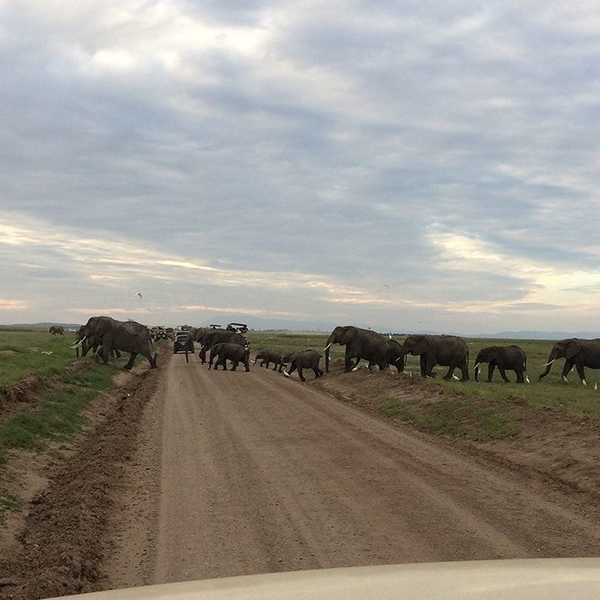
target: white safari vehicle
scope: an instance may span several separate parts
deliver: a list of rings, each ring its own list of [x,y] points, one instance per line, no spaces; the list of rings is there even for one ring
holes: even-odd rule
[[[600,559],[546,559],[432,563],[409,565],[345,568],[246,576],[187,582],[117,590],[67,597],[71,600],[78,598],[89,600],[393,600],[600,600]]]

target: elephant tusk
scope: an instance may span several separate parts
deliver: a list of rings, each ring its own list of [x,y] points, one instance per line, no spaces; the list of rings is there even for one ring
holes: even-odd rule
[[[478,370],[480,366],[480,363],[479,362],[474,365],[474,370]]]
[[[568,383],[568,378],[566,376],[562,376],[561,379],[563,382]]]
[[[330,349],[330,348],[333,344],[334,343],[329,343],[324,349],[324,351],[326,351]]]
[[[582,380],[582,384],[585,386],[587,386],[587,382],[585,378],[583,379]]]
[[[551,366],[556,359],[554,359],[548,362],[543,365],[544,367]]]
[[[283,370],[283,374],[284,376],[289,378],[290,376],[288,372],[284,371]]]
[[[598,385],[596,381],[594,385],[594,390],[597,391],[598,389]]]
[[[529,377],[527,376],[525,376],[525,380],[527,384],[530,384],[531,382]]]
[[[452,378],[457,381],[461,380],[455,375],[453,375]]]
[[[85,340],[86,340],[87,336],[83,336],[85,337],[80,340],[80,341],[70,347],[72,348],[76,348],[82,345]]]

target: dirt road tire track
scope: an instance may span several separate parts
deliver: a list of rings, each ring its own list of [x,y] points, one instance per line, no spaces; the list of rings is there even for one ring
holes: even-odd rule
[[[150,406],[152,432],[146,432],[146,445],[135,463],[138,473],[129,479],[149,481],[143,498],[128,498],[125,514],[121,516],[121,542],[108,566],[109,587],[312,568],[424,561],[495,558],[598,555],[600,548],[600,518],[596,508],[542,482],[454,451],[447,445],[405,428],[393,427],[339,401],[313,387],[260,368],[248,373],[215,372],[175,356],[168,368],[164,391]],[[139,530],[145,530],[144,560],[131,560],[133,538],[133,556],[139,555]]]

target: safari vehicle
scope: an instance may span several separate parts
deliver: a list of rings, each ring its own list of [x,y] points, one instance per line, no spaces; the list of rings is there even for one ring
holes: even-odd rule
[[[232,331],[243,334],[248,332],[248,326],[244,323],[238,323],[232,322],[227,325],[226,329],[229,331]]]
[[[182,352],[194,352],[194,344],[192,336],[190,331],[177,331],[175,334],[173,353],[176,354]]]
[[[596,599],[600,597],[600,559],[594,558],[577,559],[541,559],[430,563],[330,569],[246,576],[168,584],[96,593],[91,595],[68,597],[95,600],[300,600],[362,600],[368,598],[383,600],[456,600],[468,598],[472,600],[537,600]]]

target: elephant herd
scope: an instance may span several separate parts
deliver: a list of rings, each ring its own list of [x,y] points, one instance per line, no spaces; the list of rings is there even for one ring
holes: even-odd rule
[[[447,367],[444,379],[457,379],[455,371],[459,371],[463,381],[469,380],[469,348],[464,338],[451,335],[409,335],[401,342],[373,331],[352,326],[337,326],[328,336],[324,350],[324,370],[329,373],[332,345],[345,345],[344,366],[346,372],[357,370],[361,361],[366,361],[370,371],[376,366],[381,370],[394,366],[399,373],[404,371],[407,355],[419,356],[420,373],[424,377],[433,377],[435,366]],[[73,346],[85,356],[90,350],[106,363],[113,356],[119,356],[122,351],[130,354],[129,361],[124,368],[131,369],[138,354],[143,355],[154,369],[157,365],[157,356],[150,331],[147,327],[134,321],[119,321],[107,316],[92,317],[77,331],[77,341]],[[221,329],[199,328],[190,332],[194,340],[200,344],[199,359],[204,364],[208,361],[209,369],[227,368],[227,360],[231,363],[233,371],[242,363],[246,371],[250,371],[250,349],[248,341],[242,333]],[[538,380],[546,378],[555,360],[565,359],[560,379],[567,381],[568,374],[575,368],[583,384],[587,385],[584,368],[600,369],[600,338],[591,340],[572,338],[555,342]],[[492,381],[496,367],[504,381],[508,381],[507,370],[515,373],[517,383],[528,382],[526,353],[517,345],[499,346],[482,348],[476,356],[473,369],[474,379],[479,382],[482,363],[488,365],[488,381]],[[312,349],[297,352],[283,353],[263,348],[256,352],[254,362],[268,368],[272,363],[274,368],[288,377],[296,371],[304,382],[303,369],[312,370],[316,378],[324,374],[321,368],[322,352]]]
[[[461,337],[449,335],[408,335],[402,344],[395,340],[372,331],[351,326],[341,326],[335,328],[327,339],[325,350],[325,370],[329,371],[330,351],[333,344],[345,345],[345,371],[357,370],[360,360],[367,360],[371,370],[377,364],[381,370],[394,365],[399,372],[404,370],[407,354],[419,356],[421,376],[426,377],[434,376],[433,369],[437,364],[448,368],[445,379],[456,378],[454,372],[458,369],[461,373],[463,382],[469,380],[469,351],[466,341]],[[553,363],[560,358],[565,358],[561,379],[566,382],[568,374],[575,367],[583,385],[587,385],[584,368],[600,369],[600,339],[589,340],[573,338],[559,341],[554,344],[539,380],[547,376]],[[496,367],[505,383],[509,381],[506,372],[511,370],[515,373],[517,383],[530,382],[527,373],[527,356],[523,349],[516,345],[492,346],[481,349],[475,358],[474,379],[479,382],[481,365],[486,362],[488,366],[488,381],[491,381]]]

